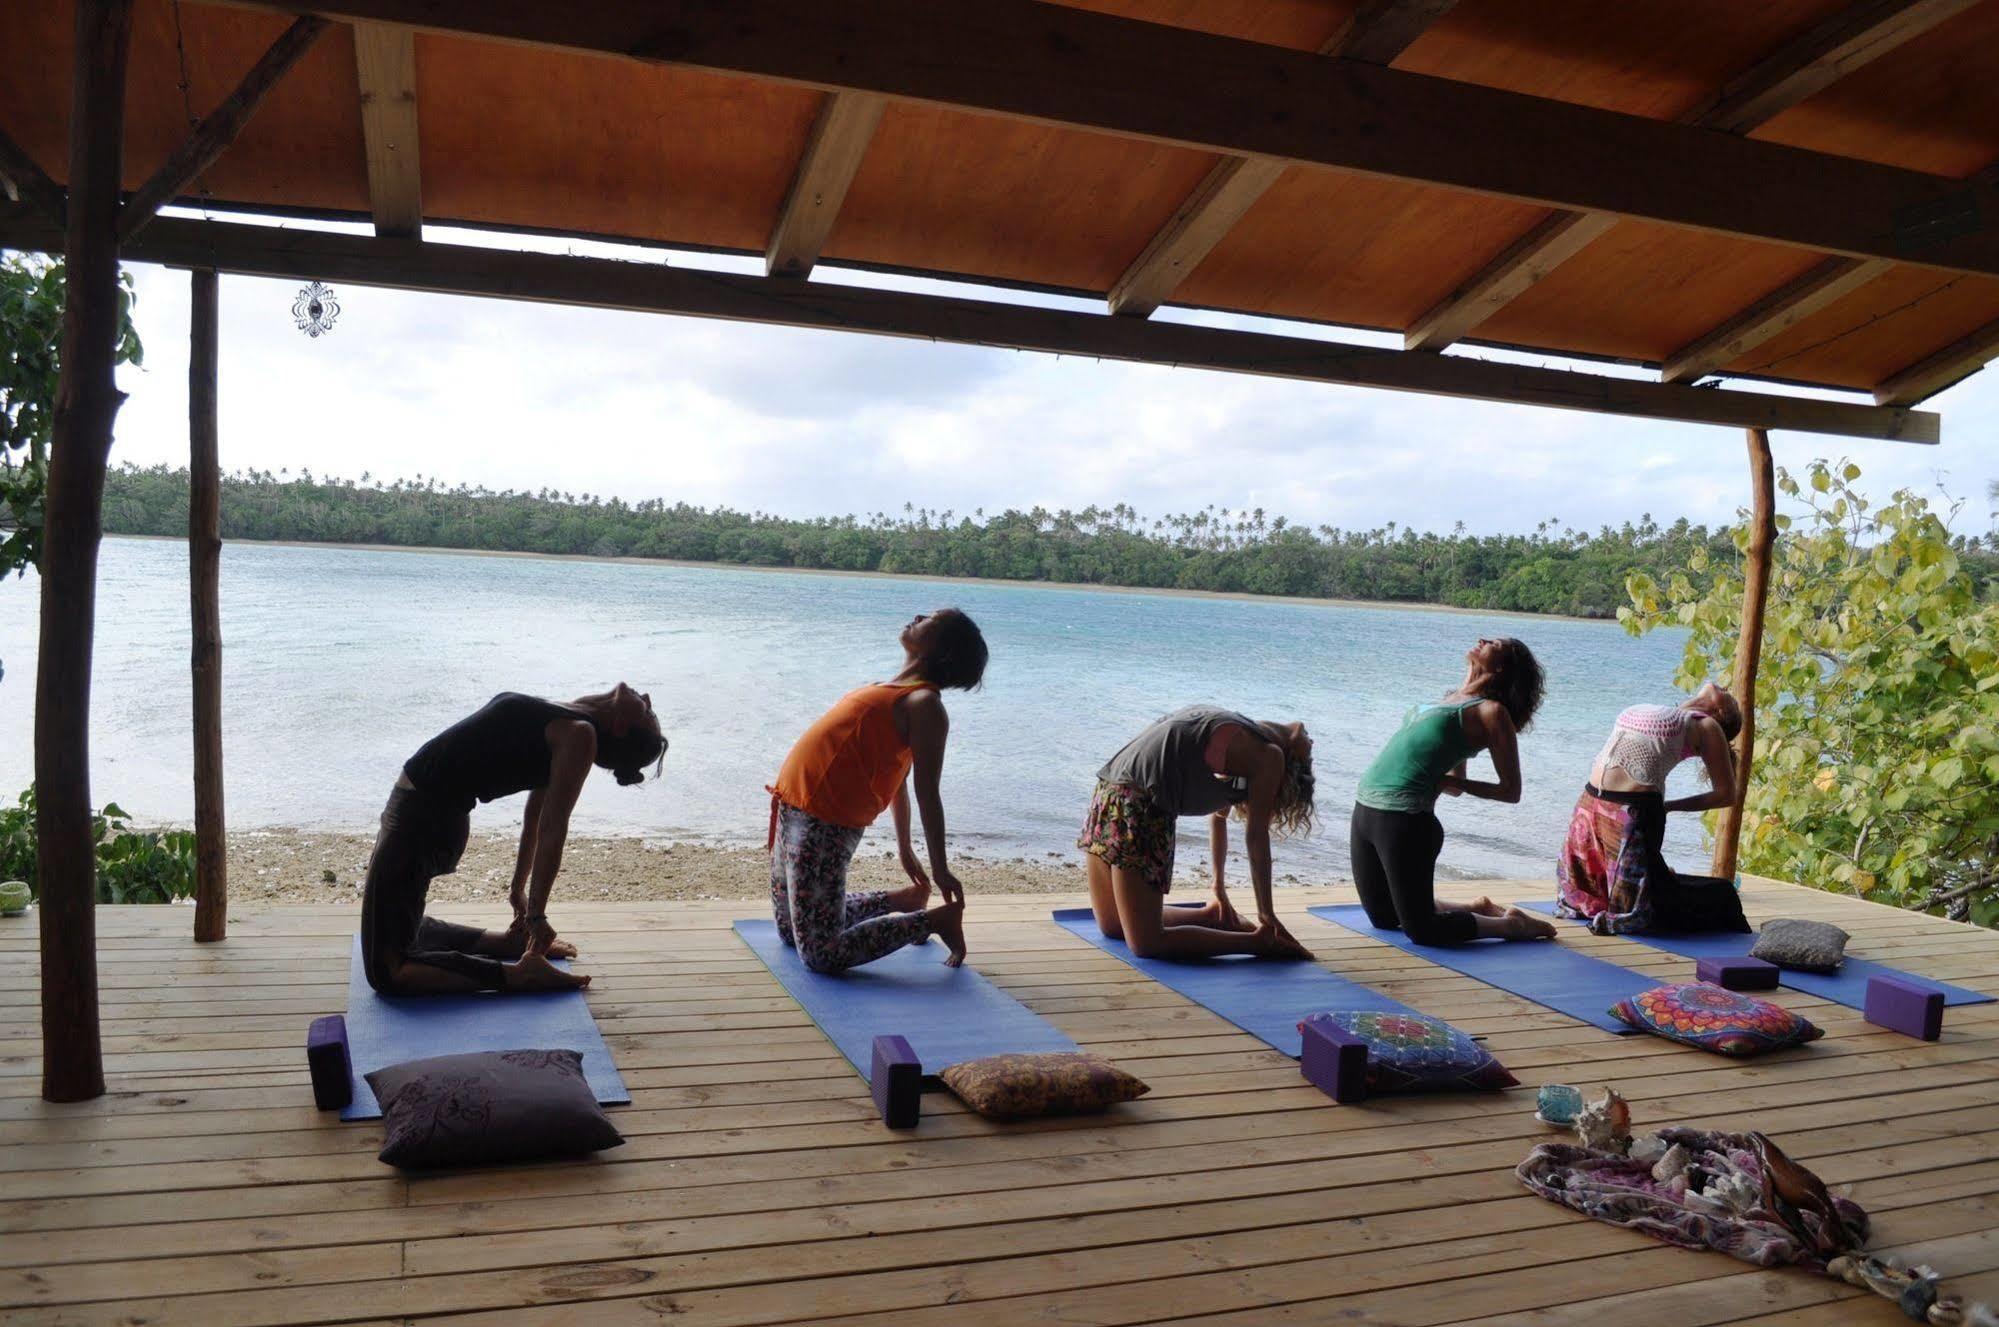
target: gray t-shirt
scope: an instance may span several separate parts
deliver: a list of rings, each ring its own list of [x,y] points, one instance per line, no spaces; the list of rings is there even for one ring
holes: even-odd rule
[[[1159,719],[1120,750],[1098,772],[1099,780],[1144,789],[1158,810],[1170,816],[1209,815],[1242,801],[1247,797],[1246,780],[1218,776],[1206,762],[1206,746],[1217,728],[1231,723],[1262,735],[1261,727],[1241,714],[1208,706],[1190,706]]]

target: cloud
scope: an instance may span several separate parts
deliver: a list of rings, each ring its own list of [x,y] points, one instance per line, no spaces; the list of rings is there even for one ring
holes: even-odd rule
[[[361,288],[342,289],[343,316],[331,335],[309,341],[290,325],[295,283],[231,277],[223,279],[222,448],[224,466],[380,477],[431,475],[443,481],[740,506],[798,516],[899,511],[905,502],[940,510],[1129,503],[1151,517],[1208,505],[1255,508],[1307,525],[1524,531],[1549,516],[1583,529],[1641,517],[1726,521],[1748,496],[1741,435],[1732,430],[898,339]],[[1981,373],[1940,397],[1948,442],[1936,449],[1778,434],[1778,462],[1796,467],[1819,455],[1857,459],[1873,493],[1945,483],[1967,502],[1960,529],[1987,529],[1986,487],[1999,475],[1999,374]],[[143,266],[135,269],[147,368],[128,372],[114,460],[185,463],[187,276]],[[942,284],[839,271],[826,278],[850,284],[944,290]],[[1267,325],[1255,320],[1173,311],[1174,318],[1225,326]],[[675,263],[742,270],[743,260],[672,256]],[[542,244],[536,247],[614,252],[606,246]],[[1077,301],[1039,296],[1031,302],[1072,308]]]

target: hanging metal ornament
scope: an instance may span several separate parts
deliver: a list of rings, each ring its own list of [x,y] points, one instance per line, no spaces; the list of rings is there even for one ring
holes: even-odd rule
[[[312,339],[331,331],[341,311],[335,291],[318,281],[314,281],[300,290],[291,309],[298,329]]]

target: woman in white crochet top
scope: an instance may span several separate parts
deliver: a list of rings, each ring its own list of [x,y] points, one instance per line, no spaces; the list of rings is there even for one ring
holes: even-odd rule
[[[1573,815],[1568,838],[1557,865],[1559,915],[1588,921],[1600,935],[1654,929],[1680,931],[1747,930],[1733,882],[1675,873],[1660,855],[1668,812],[1701,811],[1732,805],[1736,794],[1734,754],[1730,745],[1743,723],[1739,704],[1729,692],[1710,682],[1678,707],[1642,703],[1621,713],[1596,760]],[[1668,774],[1683,761],[1699,756],[1709,784],[1705,792],[1669,800],[1664,796]]]

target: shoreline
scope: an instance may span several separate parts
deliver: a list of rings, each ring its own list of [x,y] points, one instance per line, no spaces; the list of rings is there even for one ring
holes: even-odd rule
[[[769,859],[763,848],[709,845],[613,835],[576,835],[568,839],[553,898],[595,902],[769,899]],[[229,897],[253,903],[359,903],[374,836],[358,832],[272,828],[231,831],[227,837]],[[1072,853],[1056,859],[990,858],[959,854],[953,860],[969,893],[1076,894],[1086,890],[1084,871]],[[512,834],[473,833],[456,873],[434,879],[429,896],[433,901],[505,904],[519,840]],[[899,888],[908,883],[891,848],[870,847],[854,856],[849,879],[855,889]],[[1174,892],[1205,890],[1205,877],[1186,872],[1176,874]],[[1337,878],[1309,879],[1280,872],[1279,887],[1345,883]]]
[[[1076,592],[1092,592],[1383,611],[1404,611],[1616,626],[1616,619],[1498,609],[1483,609],[1417,601],[1371,600],[1089,583],[781,566],[625,556],[619,557],[429,546],[297,540],[255,540],[238,538],[224,543],[288,548],[422,554],[600,564],[742,571],[746,572],[1001,587],[1024,587]],[[183,543],[178,536],[107,533],[104,538],[152,542]]]

